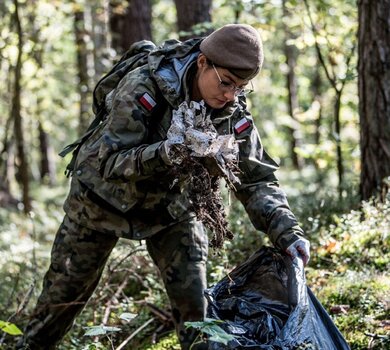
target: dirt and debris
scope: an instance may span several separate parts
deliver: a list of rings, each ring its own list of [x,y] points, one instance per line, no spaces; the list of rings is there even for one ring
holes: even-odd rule
[[[237,176],[239,171],[238,164],[238,145],[232,135],[219,135],[206,112],[205,106],[201,103],[191,102],[189,107],[185,101],[174,113],[171,127],[168,132],[168,140],[172,140],[174,163],[179,165],[176,169],[177,173],[185,174],[188,178],[189,197],[193,210],[198,218],[213,234],[210,240],[210,246],[214,248],[221,248],[225,239],[233,239],[233,234],[229,229],[220,189],[220,180],[224,179],[231,189],[240,182]]]
[[[210,246],[214,248],[222,248],[225,239],[233,239],[233,234],[229,229],[220,189],[220,177],[210,175],[206,167],[199,163],[194,162],[191,166],[192,168],[190,180],[192,185],[190,188],[189,197],[192,203],[193,209],[197,216],[198,220],[202,221],[206,227],[214,233],[210,241]]]

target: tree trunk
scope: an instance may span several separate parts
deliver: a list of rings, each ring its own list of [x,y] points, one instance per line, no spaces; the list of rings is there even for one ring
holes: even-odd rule
[[[38,125],[39,131],[39,144],[41,160],[40,169],[40,177],[42,182],[46,182],[51,186],[55,184],[55,171],[53,157],[53,151],[50,145],[49,138],[40,121]]]
[[[333,88],[335,92],[334,117],[335,119],[335,136],[337,155],[337,166],[339,183],[338,185],[339,195],[341,196],[343,189],[343,175],[344,171],[341,144],[341,128],[340,113],[342,93],[351,71],[350,64],[352,58],[355,50],[355,43],[351,48],[349,55],[347,55],[345,63],[346,69],[345,77],[340,79],[333,68],[331,62],[331,68],[326,64],[324,56],[322,52],[317,38],[318,32],[311,13],[308,0],[303,0],[308,13],[308,15],[314,36],[315,40],[315,47],[320,65],[323,67],[326,77]]]
[[[317,146],[320,145],[321,139],[322,114],[322,96],[321,98],[322,92],[321,93],[322,87],[322,81],[320,73],[318,69],[315,71],[315,75],[314,78],[311,83],[311,90],[313,93],[313,102],[317,103],[318,105],[318,114],[315,123],[314,141]]]
[[[383,200],[390,187],[390,73],[389,65],[390,59],[390,0],[380,0],[376,1],[360,0],[358,5],[359,9],[359,28],[358,32],[359,48],[359,61],[358,65],[359,109],[361,130],[360,134],[361,160],[362,165],[360,190],[362,199],[366,200],[373,196],[379,197]]]
[[[84,9],[77,8],[76,12],[74,14],[74,25],[76,44],[78,79],[78,90],[80,98],[79,123],[79,134],[81,135],[86,131],[90,121],[90,114],[89,114],[91,103],[91,87],[90,76],[91,70],[90,53],[87,44],[91,39],[90,34],[86,29]]]
[[[296,38],[294,35],[289,29],[286,23],[291,15],[290,11],[286,6],[286,1],[283,0],[282,4],[283,12],[283,26],[285,35],[284,50],[286,63],[288,67],[288,72],[286,78],[286,83],[288,91],[288,102],[287,100],[289,114],[292,121],[292,126],[288,128],[290,147],[290,156],[294,168],[298,169],[302,169],[303,165],[303,161],[296,151],[296,148],[301,145],[300,128],[299,122],[296,120],[295,115],[299,107],[298,98],[298,86],[295,71],[297,61],[298,51],[295,45],[290,44],[289,41]]]
[[[116,1],[112,0],[110,3],[111,10],[110,21],[110,25],[112,36],[112,48],[120,55],[124,53],[133,43],[142,40],[152,40],[151,21],[151,0],[138,0]]]
[[[92,6],[92,13],[96,14],[92,18],[92,36],[94,43],[93,48],[93,55],[95,74],[94,80],[94,84],[106,73],[112,65],[110,50],[112,40],[111,37],[111,33],[109,29],[109,0],[103,0],[101,6],[95,2]]]
[[[14,0],[14,7],[15,11],[14,15],[18,38],[18,52],[14,78],[14,85],[11,114],[14,121],[15,135],[17,150],[18,170],[22,188],[22,200],[24,207],[24,211],[26,214],[31,211],[31,203],[29,195],[29,173],[27,160],[24,145],[24,138],[21,111],[21,78],[22,60],[23,40],[23,36],[19,12],[19,5],[18,0]]]
[[[12,114],[7,120],[4,130],[4,139],[2,143],[3,144],[3,148],[0,153],[0,207],[17,206],[17,200],[13,196],[10,191],[10,183],[9,179],[10,179],[9,163],[12,158],[11,155],[12,140],[9,138],[9,134],[12,127]]]
[[[211,22],[211,16],[210,12],[211,10],[212,0],[200,0],[196,1],[190,0],[175,0],[175,2],[177,13],[177,21],[180,40],[184,40],[189,39],[195,37],[203,36],[209,33],[211,31],[206,28],[201,29],[198,31],[194,31],[193,27],[198,24],[207,23]]]
[[[342,90],[340,90],[336,93],[334,109],[335,123],[335,131],[336,145],[337,163],[338,181],[339,185],[338,187],[340,198],[343,190],[344,180],[344,172],[343,159],[341,145],[341,129],[340,112],[341,102]]]

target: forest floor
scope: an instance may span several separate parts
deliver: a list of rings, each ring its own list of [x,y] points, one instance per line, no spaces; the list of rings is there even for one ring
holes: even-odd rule
[[[312,243],[312,258],[306,269],[307,283],[330,315],[352,349],[388,349],[390,342],[390,279],[388,267],[390,263],[389,242],[390,222],[390,203],[381,204],[359,203],[348,192],[341,201],[336,195],[300,191],[298,195],[291,194],[290,202]],[[101,349],[113,349],[118,350],[131,348],[143,350],[180,349],[172,329],[167,298],[156,270],[143,244],[124,240],[114,249],[100,284],[93,297],[59,348],[60,350]],[[0,349],[13,349],[18,335],[9,335],[17,332],[13,324],[22,329],[40,291],[42,278],[48,266],[51,242],[63,215],[61,207],[66,191],[62,185],[57,188],[36,189],[33,213],[27,218],[18,210],[0,209],[0,309]],[[247,259],[263,243],[268,244],[267,238],[253,229],[240,205],[234,204],[228,210],[228,219],[231,231],[235,234],[234,240],[226,242],[223,250],[211,252],[208,267],[209,284],[213,285],[228,273],[233,267]]]

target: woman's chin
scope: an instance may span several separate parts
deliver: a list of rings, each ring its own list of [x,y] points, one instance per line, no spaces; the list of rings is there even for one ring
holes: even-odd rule
[[[224,107],[227,103],[228,102],[224,100],[220,100],[216,98],[214,98],[205,101],[208,106],[214,109],[220,109]]]

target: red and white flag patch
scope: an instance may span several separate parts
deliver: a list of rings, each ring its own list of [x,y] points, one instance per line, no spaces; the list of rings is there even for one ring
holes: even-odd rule
[[[156,103],[156,102],[146,91],[139,99],[139,101],[142,105],[144,107],[149,111],[150,111],[155,107]]]
[[[245,118],[243,118],[237,122],[234,127],[235,130],[237,134],[239,134],[248,128],[251,124],[249,120]]]

